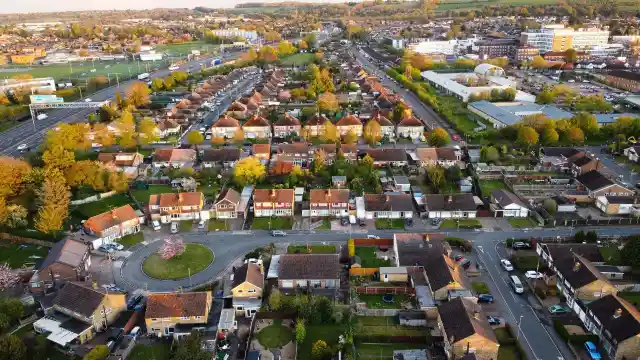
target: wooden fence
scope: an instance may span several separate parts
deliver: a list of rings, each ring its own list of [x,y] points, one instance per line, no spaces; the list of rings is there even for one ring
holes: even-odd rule
[[[357,294],[371,294],[375,295],[382,294],[415,294],[415,289],[408,287],[385,287],[365,286],[360,287],[355,288]]]
[[[393,238],[372,239],[368,238],[354,238],[354,245],[357,246],[393,246]]]
[[[0,233],[0,240],[5,240],[14,243],[19,243],[30,244],[48,247],[53,247],[55,243],[46,241],[29,238],[22,237],[5,233]]]
[[[349,275],[352,276],[369,276],[373,275],[379,271],[379,268],[360,268],[357,267],[349,269]]]

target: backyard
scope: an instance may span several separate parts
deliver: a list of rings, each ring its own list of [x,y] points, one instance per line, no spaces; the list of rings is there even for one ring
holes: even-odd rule
[[[288,217],[260,217],[258,218],[254,218],[252,224],[252,229],[273,230],[291,230],[293,223],[293,219]]]
[[[360,258],[360,263],[361,267],[366,268],[374,268],[391,266],[391,261],[389,260],[381,259],[376,257],[376,247],[368,246],[370,247],[363,246],[359,246],[355,248],[355,255]]]
[[[308,247],[307,245],[290,245],[287,249],[287,253],[292,254],[300,253],[303,254],[311,253],[316,254],[336,254],[336,247],[333,245],[312,245]]]
[[[401,309],[405,307],[405,305],[410,305],[411,301],[406,294],[384,295],[370,295],[358,294],[359,301],[366,303],[368,309]],[[388,296],[390,300],[385,301],[383,297]]]
[[[355,330],[355,335],[368,336],[425,336],[425,343],[429,334],[428,328],[423,327],[419,327],[399,325],[396,317],[388,317],[382,316],[378,317],[374,316],[369,316],[365,317],[358,317]]]
[[[131,352],[127,358],[129,360],[169,360],[170,356],[170,345],[166,344],[162,344],[146,345],[138,344],[134,346]]]
[[[73,215],[82,219],[80,220],[85,220],[91,217],[105,212],[115,208],[123,206],[131,203],[129,196],[125,194],[117,194],[112,196],[95,202],[79,205],[72,210]]]
[[[498,352],[498,360],[518,360],[523,359],[523,355],[517,345],[517,342],[512,335],[510,329],[505,327],[495,329],[495,334],[497,339],[500,346]]]
[[[158,253],[154,253],[144,260],[142,268],[144,272],[149,276],[156,279],[181,279],[197,273],[208,267],[214,261],[214,253],[207,247],[201,244],[189,243],[185,245],[185,252],[168,260],[164,260]]]
[[[298,54],[291,55],[280,60],[283,66],[300,66],[307,65],[313,62],[315,58],[315,54],[311,53],[296,53]]]
[[[479,184],[482,192],[482,196],[486,197],[490,197],[492,192],[496,190],[502,189],[506,189],[506,184],[501,180],[479,180]]]
[[[599,249],[602,257],[605,261],[605,264],[610,265],[623,265],[621,259],[621,254],[619,249],[615,246],[604,246]]]
[[[5,242],[0,248],[0,263],[8,263],[9,267],[14,268],[19,268],[25,265],[29,266],[35,264],[40,259],[45,258],[49,251],[49,248],[41,246],[31,245],[22,245]]]
[[[292,329],[282,325],[282,320],[274,320],[272,325],[267,326],[258,332],[257,337],[260,344],[267,349],[280,348],[290,342],[294,340],[294,335]]]
[[[640,309],[640,292],[619,292],[618,295],[619,296],[632,304],[637,308]]]
[[[170,193],[174,192],[170,185],[149,185],[148,189],[132,189],[131,194],[136,201],[143,204],[148,204],[150,196],[156,194],[166,193]]]
[[[529,228],[537,226],[530,218],[509,218],[508,221],[509,223],[512,227],[517,229],[522,228]]]
[[[482,228],[481,223],[476,219],[446,219],[440,224],[440,229],[469,229]]]
[[[381,360],[386,359],[393,360],[393,352],[396,350],[421,349],[425,349],[427,348],[425,344],[399,343],[380,344],[366,343],[357,343],[356,346],[356,350],[361,359],[365,359],[365,358]]]
[[[316,341],[321,340],[325,341],[329,347],[334,347],[337,345],[339,336],[344,333],[343,325],[335,324],[321,325],[306,325],[306,335],[302,344],[298,345],[298,359],[312,359],[313,357],[311,353],[312,346]]]

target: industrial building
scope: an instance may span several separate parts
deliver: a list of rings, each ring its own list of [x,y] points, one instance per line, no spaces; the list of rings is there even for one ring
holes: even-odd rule
[[[515,102],[492,103],[485,100],[469,103],[468,108],[471,112],[492,123],[494,128],[501,128],[515,124],[521,121],[525,116],[542,114],[551,119],[556,119],[571,118],[573,114],[558,108],[552,105],[542,105],[531,102],[525,102],[521,101]]]

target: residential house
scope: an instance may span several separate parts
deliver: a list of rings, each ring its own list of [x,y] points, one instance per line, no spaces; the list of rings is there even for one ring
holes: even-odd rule
[[[131,205],[128,204],[97,215],[90,218],[82,224],[83,231],[88,235],[96,238],[91,240],[94,250],[102,245],[111,243],[125,236],[137,233],[141,230],[140,224],[142,223],[141,218],[142,214],[138,215]]]
[[[599,171],[604,167],[601,163],[599,159],[593,159],[585,154],[584,156],[580,156],[571,161],[571,172],[574,177],[584,174],[591,171]]]
[[[177,149],[173,148],[171,149],[156,149],[153,156],[152,164],[154,168],[169,167],[178,168],[189,167],[193,167],[196,160],[196,151],[192,149]]]
[[[254,213],[256,217],[285,216],[293,216],[295,203],[294,200],[294,189],[256,189],[253,195]]]
[[[108,326],[114,323],[120,315],[126,308],[125,294],[115,292],[107,293],[102,289],[89,287],[79,283],[69,282],[59,290],[52,303],[53,311],[49,311],[48,315],[36,321],[33,325],[35,331],[42,334],[47,334],[47,339],[65,348],[70,344],[85,344],[95,337],[97,332],[107,331]]]
[[[350,132],[356,135],[358,138],[362,136],[363,131],[363,127],[362,122],[356,115],[351,114],[347,114],[337,121],[336,125],[338,132],[340,136],[344,136]]]
[[[623,299],[615,295],[608,295],[591,302],[586,305],[586,317],[583,322],[589,331],[599,336],[602,347],[608,358],[613,360],[636,359],[640,356],[640,314],[635,306]]]
[[[609,215],[627,215],[631,214],[637,203],[636,198],[632,196],[598,196],[595,203],[596,207],[601,210],[604,214]]]
[[[420,120],[415,117],[408,111],[403,118],[398,123],[396,132],[398,137],[410,138],[415,140],[420,138],[424,136],[424,124]]]
[[[271,148],[270,144],[253,144],[251,150],[251,154],[259,159],[264,164],[268,163],[270,159],[271,155]]]
[[[540,164],[543,166],[558,170],[568,170],[571,168],[570,159],[576,156],[580,157],[585,155],[585,153],[579,151],[572,147],[546,147],[541,149],[542,155],[540,159]]]
[[[70,239],[66,239],[55,243],[47,255],[40,264],[36,266],[36,269],[30,280],[30,288],[32,292],[45,292],[47,287],[55,287],[70,281],[82,281],[90,278],[89,269],[91,265],[91,260],[90,247],[82,242]]]
[[[475,218],[477,213],[477,207],[475,203],[473,195],[469,193],[463,194],[450,194],[452,195],[434,194],[424,195],[423,200],[424,206],[429,218]]]
[[[630,147],[623,150],[623,154],[627,157],[629,161],[636,163],[640,162],[640,145],[635,145]]]
[[[415,210],[413,198],[410,194],[364,194],[364,201],[365,219],[382,219],[386,218],[399,219],[411,219]]]
[[[379,113],[381,112],[376,112],[369,121],[377,122],[380,126],[381,131],[381,135],[383,138],[386,137],[390,139],[395,137],[395,127],[392,121]]]
[[[522,200],[519,199],[516,195],[509,191],[504,189],[500,189],[492,192],[491,197],[491,208],[495,216],[504,217],[528,217],[529,213],[529,209]]]
[[[175,120],[171,119],[166,119],[159,122],[156,129],[157,129],[156,134],[158,137],[164,139],[173,136],[179,136],[181,133],[181,127]]]
[[[581,256],[575,253],[571,259],[564,259],[564,261],[557,261],[554,263],[555,271],[557,277],[556,286],[566,298],[567,305],[575,311],[580,317],[584,316],[585,310],[582,305],[586,302],[593,301],[603,297],[609,294],[616,294],[617,290],[613,284],[611,284],[607,278],[599,272],[595,266]]]
[[[201,158],[201,162],[202,166],[206,168],[217,167],[227,169],[235,167],[236,162],[240,160],[242,153],[241,149],[235,148],[222,148],[220,149],[205,149],[202,154]]]
[[[219,193],[212,207],[215,209],[215,219],[235,219],[244,214],[240,211],[240,207],[241,195],[234,188],[227,187]]]
[[[309,199],[311,217],[344,217],[349,215],[349,189],[311,189]]]
[[[357,144],[346,144],[342,143],[344,144],[340,144],[340,148],[339,150],[343,155],[346,161],[352,162],[356,162],[358,158],[358,155]]]
[[[319,114],[317,113],[310,119],[305,123],[303,129],[307,132],[309,136],[314,137],[318,137],[324,134],[326,122],[331,121],[323,114]]]
[[[279,137],[283,138],[291,135],[300,136],[301,134],[301,124],[299,120],[295,117],[289,114],[290,113],[285,113],[283,117],[279,118],[273,125],[273,133],[275,137]]]
[[[271,139],[271,125],[269,121],[265,118],[258,115],[254,115],[248,120],[242,126],[246,139]]]
[[[289,162],[302,168],[307,168],[310,164],[311,161],[309,145],[305,142],[296,142],[298,143],[286,144],[280,144],[277,149],[276,156],[276,161]]]
[[[147,298],[147,305],[145,315],[145,323],[148,334],[160,337],[167,336],[177,336],[190,334],[191,330],[204,329],[207,324],[210,310],[212,305],[213,299],[212,295],[210,291],[203,291],[199,292],[154,293],[150,293]]]
[[[236,132],[241,129],[240,122],[236,119],[232,117],[227,115],[223,115],[213,124],[210,130],[213,138],[220,137],[229,139],[233,137]]]
[[[246,105],[236,100],[231,104],[227,110],[226,114],[235,119],[238,119],[243,120],[249,118],[251,115]]]
[[[462,167],[461,164],[461,152],[451,148],[420,147],[416,149],[416,155],[420,163],[421,167],[425,168],[438,165],[445,168],[456,166]]]
[[[172,193],[154,194],[150,196],[148,206],[151,220],[159,220],[163,223],[168,223],[173,221],[196,220],[201,218],[201,211],[204,206],[204,195],[200,192],[183,192],[179,193]]]
[[[237,313],[243,313],[247,317],[251,317],[260,309],[262,302],[264,283],[264,272],[263,265],[261,260],[256,261],[246,260],[243,265],[235,270],[232,276],[231,292],[233,297],[233,306]]]
[[[498,359],[499,344],[494,332],[488,323],[486,315],[480,305],[467,298],[459,297],[447,302],[442,303],[438,308],[439,313],[438,326],[443,334],[444,342],[444,349],[448,359],[457,359],[462,358],[466,354],[473,353],[478,357],[484,359]]]
[[[599,172],[594,170],[577,176],[576,179],[588,192],[590,198],[595,199],[600,196],[634,196],[634,191],[626,188],[623,186],[615,183],[603,175]]]
[[[366,150],[365,153],[370,156],[373,160],[375,166],[385,166],[387,165],[399,167],[408,165],[408,160],[406,152],[404,149],[386,148],[382,148],[380,149],[376,149]]]
[[[280,256],[280,266],[278,276],[278,287],[282,289],[339,289],[340,285],[340,279],[341,267],[338,254],[284,254]]]
[[[600,265],[604,264],[605,260],[602,256],[600,249],[596,244],[586,244],[568,243],[564,244],[542,243],[537,243],[536,251],[543,261],[552,271],[555,271],[555,263],[561,261],[568,261],[573,263],[573,257],[577,254],[594,265]]]

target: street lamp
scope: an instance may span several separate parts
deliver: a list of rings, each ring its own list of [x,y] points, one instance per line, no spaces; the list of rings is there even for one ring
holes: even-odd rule
[[[521,330],[521,326],[523,315],[521,315],[519,320],[518,327],[517,336],[516,341],[519,341],[519,334]]]

